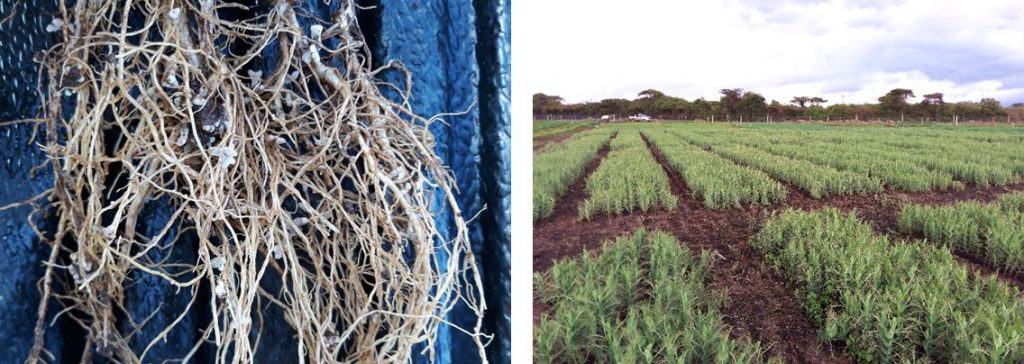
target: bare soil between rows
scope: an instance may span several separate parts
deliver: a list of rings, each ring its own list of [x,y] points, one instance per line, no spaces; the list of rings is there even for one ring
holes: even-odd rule
[[[578,208],[587,197],[585,180],[608,154],[607,146],[603,149],[557,203],[552,215],[534,223],[534,272],[546,271],[555,261],[580,254],[585,250],[598,250],[603,242],[641,229],[668,231],[693,251],[710,250],[719,256],[709,275],[708,287],[725,294],[727,299],[721,312],[735,337],[748,337],[769,346],[768,355],[780,357],[788,362],[815,363],[849,362],[840,343],[824,343],[817,338],[818,329],[804,314],[793,294],[793,290],[766,265],[761,254],[747,244],[748,239],[758,232],[766,218],[785,209],[815,210],[832,206],[843,211],[855,211],[859,218],[871,224],[879,234],[889,234],[898,239],[911,238],[898,233],[897,219],[900,206],[905,203],[942,205],[968,200],[990,201],[1005,193],[1024,190],[1024,182],[995,187],[969,186],[961,190],[918,192],[911,193],[889,190],[878,194],[837,196],[814,199],[803,190],[787,184],[789,195],[785,201],[768,206],[753,205],[724,211],[707,208],[688,188],[679,172],[670,166],[662,153],[648,142],[648,147],[670,178],[672,192],[680,199],[676,210],[659,209],[616,215],[603,214],[587,221],[579,221]],[[961,263],[973,271],[996,275],[1001,280],[1024,289],[1021,277],[1002,274],[984,264],[982,260],[954,251]],[[534,322],[549,309],[534,299]]]

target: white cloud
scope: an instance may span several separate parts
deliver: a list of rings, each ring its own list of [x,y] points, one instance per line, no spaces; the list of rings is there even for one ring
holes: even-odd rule
[[[883,1],[759,1],[749,0],[675,1],[661,0],[613,1],[553,0],[533,2],[519,15],[529,19],[515,31],[517,52],[526,51],[529,55],[520,72],[526,72],[530,90],[560,95],[573,102],[616,97],[633,97],[641,89],[652,88],[690,99],[698,97],[717,98],[719,88],[741,87],[763,93],[767,98],[785,101],[796,95],[823,95],[834,101],[869,102],[895,87],[912,88],[916,93],[945,92],[949,101],[995,97],[1007,102],[1024,100],[1024,21],[1024,6],[1013,0],[997,0],[985,2],[910,0],[899,3]]]

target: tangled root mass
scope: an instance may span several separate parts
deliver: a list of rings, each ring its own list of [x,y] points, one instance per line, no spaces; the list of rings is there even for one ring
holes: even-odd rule
[[[217,14],[248,8],[214,1],[146,0],[141,1],[81,0],[61,6],[59,31],[64,42],[42,55],[48,152],[56,180],[50,200],[58,221],[43,291],[65,305],[57,314],[69,316],[87,332],[87,349],[117,362],[142,362],[190,310],[207,310],[213,317],[192,350],[180,356],[191,360],[202,344],[211,344],[218,362],[251,362],[259,343],[261,306],[276,305],[294,332],[300,361],[407,361],[418,343],[429,350],[447,312],[459,301],[481,316],[485,307],[463,216],[455,203],[452,177],[434,152],[428,125],[438,120],[416,116],[406,101],[409,91],[378,81],[358,27],[353,0],[343,0],[332,19],[318,19],[287,0],[274,1],[269,11],[247,19],[226,21]],[[129,344],[144,321],[124,322],[125,288],[136,275],[154,276],[193,298],[189,305],[142,350]],[[170,202],[171,218],[154,237],[139,233],[139,211],[157,199]],[[195,261],[179,262],[152,258],[175,247],[186,234],[198,240]],[[440,199],[455,217],[453,237],[436,227],[432,213]],[[46,303],[44,298],[32,361],[48,356],[41,347]],[[474,327],[455,329],[473,337],[484,361],[480,320]],[[277,52],[273,68],[265,73],[256,68],[269,50]],[[282,282],[272,291],[262,282],[272,276]],[[385,98],[384,89],[392,89],[399,97]]]

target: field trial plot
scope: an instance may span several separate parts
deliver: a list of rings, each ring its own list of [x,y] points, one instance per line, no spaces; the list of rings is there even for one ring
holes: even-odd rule
[[[710,256],[702,278],[706,289],[725,298],[715,309],[723,322],[718,332],[736,342],[753,343],[764,351],[759,358],[814,362],[867,362],[883,360],[983,361],[1020,360],[1022,309],[1020,254],[1024,251],[1024,219],[1013,207],[1024,188],[1020,164],[1024,157],[1024,128],[885,127],[772,124],[633,123],[597,125],[594,130],[606,130],[634,146],[629,172],[652,164],[666,176],[667,184],[655,183],[611,200],[634,207],[642,194],[660,195],[664,189],[677,200],[674,208],[656,205],[649,209],[604,209],[581,220],[583,205],[606,192],[590,190],[589,183],[614,152],[592,158],[588,168],[564,184],[569,187],[554,200],[550,215],[534,218],[534,265],[540,279],[552,280],[553,265],[579,261],[587,249],[600,254],[613,245],[603,245],[640,230],[665,232],[694,256]],[[549,284],[535,302],[535,325],[544,314],[549,325],[562,320]],[[909,266],[926,271],[910,271],[915,284],[900,287],[872,281],[849,281],[864,274],[897,277]],[[941,302],[954,310],[938,312],[919,309],[900,311],[903,293],[922,305]],[[596,177],[610,185],[633,177],[604,172]],[[808,224],[785,229],[768,229],[783,220]],[[855,299],[878,310],[839,305]],[[875,254],[872,260],[846,258],[856,254]],[[836,244],[876,250],[837,250]],[[825,234],[815,239],[800,238],[802,233]],[[922,327],[922,317],[938,320]],[[937,327],[948,335],[931,337]],[[956,324],[962,318],[970,318],[970,325]],[[956,275],[957,279],[938,280],[945,275]],[[965,308],[984,307],[980,313]],[[598,334],[598,343],[610,338]]]

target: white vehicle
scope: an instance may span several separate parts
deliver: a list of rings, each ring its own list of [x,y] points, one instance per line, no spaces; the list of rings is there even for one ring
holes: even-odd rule
[[[630,120],[639,121],[651,121],[652,119],[650,116],[640,113],[636,115],[634,115],[629,117]]]

